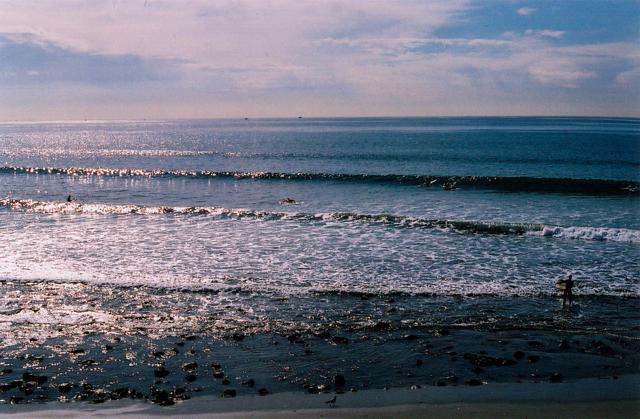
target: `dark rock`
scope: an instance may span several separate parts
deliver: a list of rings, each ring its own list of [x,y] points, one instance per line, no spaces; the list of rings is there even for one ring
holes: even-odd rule
[[[162,406],[169,406],[175,404],[174,400],[171,398],[169,393],[165,390],[160,390],[154,389],[151,394],[150,399],[151,402],[158,404]]]
[[[304,343],[304,341],[299,333],[294,333],[287,336],[288,341],[291,343]]]
[[[69,392],[72,388],[73,387],[72,384],[68,383],[62,383],[58,385],[57,384],[57,388],[60,393],[65,393]]]
[[[82,348],[79,348],[68,351],[72,354],[84,354],[85,352],[86,351]]]
[[[175,345],[181,347],[185,345],[185,342],[181,341],[178,342],[177,341]]]
[[[34,382],[28,381],[30,382],[25,382],[17,388],[20,390],[20,391],[26,395],[28,395],[32,394],[36,385]]]
[[[536,363],[540,360],[540,356],[536,355],[529,355],[528,358],[527,357],[529,363]]]
[[[338,344],[347,344],[349,343],[349,339],[345,337],[338,336],[334,336],[332,339],[332,342]]]
[[[163,378],[169,375],[170,373],[170,371],[163,366],[159,366],[161,367],[155,369],[154,372],[154,376],[159,378]]]
[[[232,389],[225,389],[222,394],[221,396],[224,398],[231,398],[236,397],[236,390]]]
[[[193,335],[190,335],[183,338],[188,341],[193,341],[197,339],[197,336]]]
[[[214,378],[219,379],[224,378],[224,373],[221,371],[216,370],[215,372],[214,370],[213,376]]]
[[[346,383],[346,379],[345,379],[344,375],[340,374],[336,374],[334,378],[334,382],[335,386],[339,387],[343,387]]]
[[[187,351],[187,354],[192,355],[196,354],[198,352],[194,349],[191,349]]]
[[[390,308],[387,311],[387,313],[396,313],[397,311],[398,310],[394,307]]]
[[[112,346],[108,344],[106,344],[105,346],[104,344],[104,349],[105,351],[109,351],[113,349],[113,346]]]
[[[245,386],[252,388],[255,386],[255,380],[253,379],[249,379],[244,381],[241,383],[244,387]]]
[[[479,386],[484,384],[483,382],[477,379],[473,378],[474,379],[467,380],[465,383],[466,385],[471,386]]]
[[[194,370],[198,368],[198,366],[197,362],[190,362],[182,365],[182,368],[185,370]]]
[[[563,376],[559,373],[556,372],[550,375],[549,381],[553,383],[558,383],[563,381]]]
[[[258,394],[261,396],[264,396],[269,394],[269,391],[265,388],[261,388],[258,390]]]
[[[420,338],[416,335],[412,334],[407,334],[409,335],[405,335],[404,338],[406,340],[411,341],[419,339]]]
[[[307,348],[306,350],[305,348],[305,352],[304,350],[305,355],[310,355],[314,352],[312,350]]]
[[[319,331],[314,334],[317,337],[323,339],[327,339],[331,337],[330,333],[329,332],[325,330],[326,331]]]
[[[235,333],[230,337],[235,341],[242,341],[245,337],[245,335],[240,333]]]
[[[312,394],[318,394],[320,391],[317,385],[311,385],[307,387],[307,391]]]
[[[186,392],[186,390],[182,388],[179,388],[170,393],[170,397],[174,399],[175,400],[186,400],[190,399],[190,397]],[[198,389],[194,389],[194,391],[198,391]],[[178,390],[183,390],[181,391]]]
[[[435,337],[436,336],[446,336],[450,335],[450,332],[448,330],[444,329],[439,329],[434,332]]]
[[[156,351],[152,352],[152,355],[157,358],[163,357],[165,354],[165,352],[163,351]]]
[[[26,373],[23,373],[22,380],[25,382],[34,382],[38,384],[43,384],[49,379],[45,376],[40,376],[32,374],[28,372],[24,372]]]
[[[518,360],[522,359],[525,355],[526,354],[522,351],[516,351],[513,353],[513,357]]]
[[[194,374],[189,374],[185,376],[185,380],[188,382],[193,382],[197,380],[197,376]]]
[[[417,359],[416,362],[416,366],[422,366],[424,363],[422,359]]]
[[[390,330],[391,328],[391,323],[389,322],[382,321],[378,321],[374,326],[375,329],[380,330]]]
[[[212,368],[217,369],[221,369],[221,364],[217,363],[212,363],[211,366]]]
[[[85,366],[92,366],[97,364],[97,362],[95,360],[91,359],[87,359],[79,362],[80,365]]]
[[[512,366],[517,364],[518,363],[514,360],[510,359],[501,359],[501,366]]]
[[[124,387],[122,388],[118,388],[110,392],[110,398],[113,400],[117,400],[131,396],[130,395],[130,391],[128,388]]]
[[[23,384],[24,383],[20,380],[15,380],[8,383],[0,383],[0,391],[5,392],[3,391],[8,391],[12,389],[16,388]]]
[[[17,396],[13,396],[9,399],[9,403],[12,404],[17,404],[21,403],[24,399],[25,398]]]
[[[230,384],[230,380],[225,378],[225,379],[222,380],[222,384],[224,385],[228,385]]]
[[[4,368],[6,369],[2,369],[2,372],[1,370],[0,375],[10,374],[14,371],[13,370],[9,368]]]
[[[558,348],[562,350],[566,350],[570,348],[570,345],[568,341],[567,340],[563,340],[559,343]]]

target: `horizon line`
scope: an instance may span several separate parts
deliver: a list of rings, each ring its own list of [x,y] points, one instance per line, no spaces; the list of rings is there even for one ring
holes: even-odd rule
[[[306,116],[302,115],[294,116],[254,116],[210,117],[146,118],[137,118],[127,119],[117,118],[75,119],[54,119],[50,120],[44,119],[41,120],[31,119],[0,120],[0,124],[39,123],[105,123],[130,122],[194,121],[235,120],[298,120],[311,119],[315,120],[336,119],[433,119],[494,118],[514,119],[521,118],[555,118],[559,119],[566,118],[600,119],[640,119],[640,115],[635,116],[627,115],[564,115],[560,114],[556,115],[525,114],[521,115],[502,115],[494,114],[478,115],[470,114],[468,115],[369,115],[345,116]]]

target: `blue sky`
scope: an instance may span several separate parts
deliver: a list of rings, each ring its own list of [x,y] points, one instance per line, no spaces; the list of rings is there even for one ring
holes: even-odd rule
[[[298,116],[457,115],[581,115],[640,116],[640,1],[497,1],[445,0],[417,1],[248,1],[234,0],[200,1],[115,0],[103,1],[8,1],[0,4],[0,120],[116,119]]]

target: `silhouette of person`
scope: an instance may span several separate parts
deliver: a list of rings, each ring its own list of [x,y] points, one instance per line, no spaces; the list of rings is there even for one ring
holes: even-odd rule
[[[565,308],[567,300],[569,301],[569,305],[572,305],[572,288],[574,287],[575,283],[572,278],[572,275],[570,274],[567,279],[562,281],[564,285],[563,294],[563,306],[561,307]]]
[[[68,195],[68,197],[66,199],[67,202],[72,202],[73,199],[71,195]]]

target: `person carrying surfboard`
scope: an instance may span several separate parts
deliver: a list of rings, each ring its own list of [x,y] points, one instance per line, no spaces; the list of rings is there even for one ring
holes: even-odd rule
[[[572,274],[569,274],[568,279],[561,279],[556,282],[556,287],[563,291],[563,303],[562,307],[565,308],[567,300],[569,300],[569,305],[572,305],[572,288],[576,285],[572,278]]]

